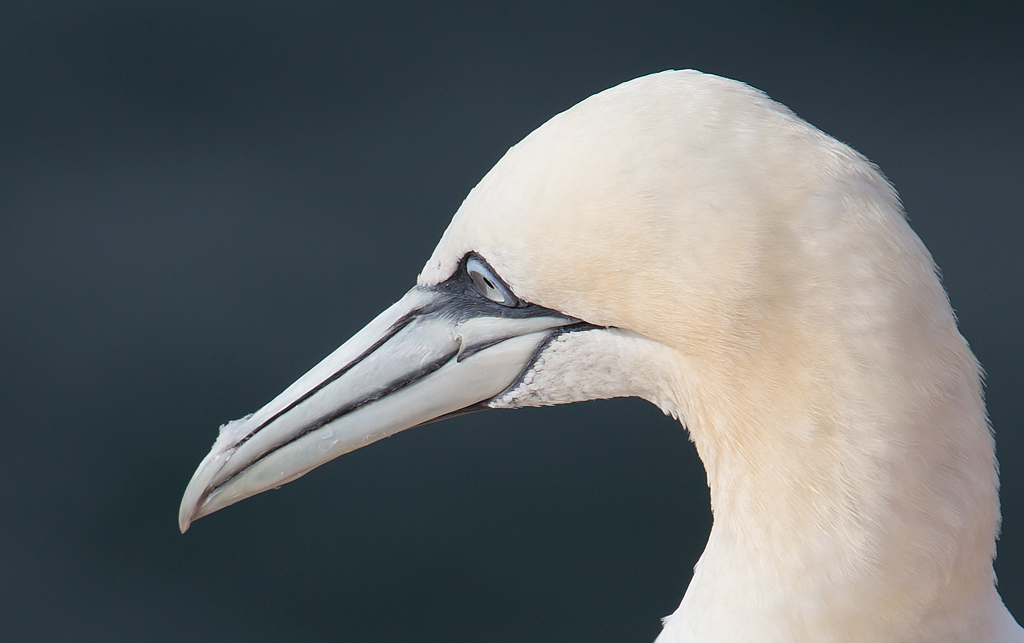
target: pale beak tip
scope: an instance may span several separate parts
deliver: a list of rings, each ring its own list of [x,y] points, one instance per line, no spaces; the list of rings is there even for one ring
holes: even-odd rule
[[[195,506],[187,506],[186,502],[183,502],[179,511],[178,521],[179,531],[183,534],[187,531],[191,523],[195,517]]]
[[[206,503],[209,484],[224,463],[220,461],[223,453],[215,446],[199,465],[188,484],[180,505],[178,519],[179,530],[183,535],[193,521],[210,513]]]
[[[204,510],[206,495],[200,492],[205,488],[205,480],[201,481],[198,485],[194,479],[189,485],[183,498],[179,509],[178,524],[181,533],[184,534],[188,529],[192,522],[206,515],[210,512]],[[197,471],[197,476],[201,472]]]

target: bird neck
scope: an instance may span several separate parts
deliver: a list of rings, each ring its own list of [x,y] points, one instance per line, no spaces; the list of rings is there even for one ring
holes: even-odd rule
[[[665,641],[996,640],[992,627],[1006,611],[994,589],[992,562],[998,519],[997,485],[991,436],[984,413],[975,361],[950,320],[893,345],[889,338],[845,338],[843,351],[830,341],[826,360],[818,340],[716,353],[739,356],[728,363],[699,364],[686,374],[680,409],[706,468],[715,518],[710,538],[679,611],[668,622]]]

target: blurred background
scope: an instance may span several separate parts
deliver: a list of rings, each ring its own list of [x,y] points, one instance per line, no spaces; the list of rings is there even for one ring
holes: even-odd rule
[[[203,519],[183,537],[175,525],[180,494],[223,423],[260,407],[409,288],[463,197],[508,148],[544,121],[593,93],[634,77],[669,68],[695,68],[749,82],[876,162],[898,188],[914,227],[934,254],[967,338],[987,370],[987,397],[1002,466],[1004,526],[996,567],[1003,597],[1018,619],[1024,618],[1024,380],[1022,220],[1024,197],[1024,23],[1019,3],[665,2],[403,4],[303,2],[39,2],[0,7],[0,599],[0,639],[14,641],[652,641],[682,597],[711,525],[704,473],[682,427],[639,400],[613,400],[558,408],[477,414],[400,434],[320,468],[301,480]]]

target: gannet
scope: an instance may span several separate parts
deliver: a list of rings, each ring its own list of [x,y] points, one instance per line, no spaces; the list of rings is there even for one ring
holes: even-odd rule
[[[994,443],[983,402],[978,363],[961,335],[929,252],[908,225],[893,187],[870,161],[744,83],[691,71],[666,71],[633,80],[597,94],[551,119],[510,150],[467,196],[411,290],[262,409],[225,426],[188,485],[180,508],[180,527],[247,497],[279,486],[338,456],[411,427],[474,411],[549,405],[620,396],[640,396],[683,422],[706,468],[714,519],[710,536],[678,611],[666,619],[658,642],[1024,642],[1024,634],[997,594],[992,562],[1000,517]]]

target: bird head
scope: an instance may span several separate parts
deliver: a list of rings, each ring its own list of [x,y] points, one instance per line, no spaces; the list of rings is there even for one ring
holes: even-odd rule
[[[486,409],[552,404],[621,396],[640,396],[696,427],[717,408],[742,407],[751,415],[778,412],[777,387],[817,377],[829,367],[827,356],[876,311],[866,304],[855,310],[856,281],[869,271],[873,280],[906,281],[908,273],[935,282],[930,296],[941,305],[946,300],[931,272],[931,259],[901,218],[894,191],[865,159],[807,124],[757,90],[737,82],[690,71],[653,74],[599,93],[550,120],[508,151],[463,202],[411,291],[258,412],[226,425],[189,484],[180,508],[179,527],[245,498],[289,482],[333,458],[403,430],[454,415]],[[845,317],[845,324],[814,324],[814,319]],[[701,452],[712,475],[713,452]],[[889,299],[900,299],[904,291],[894,287]]]

